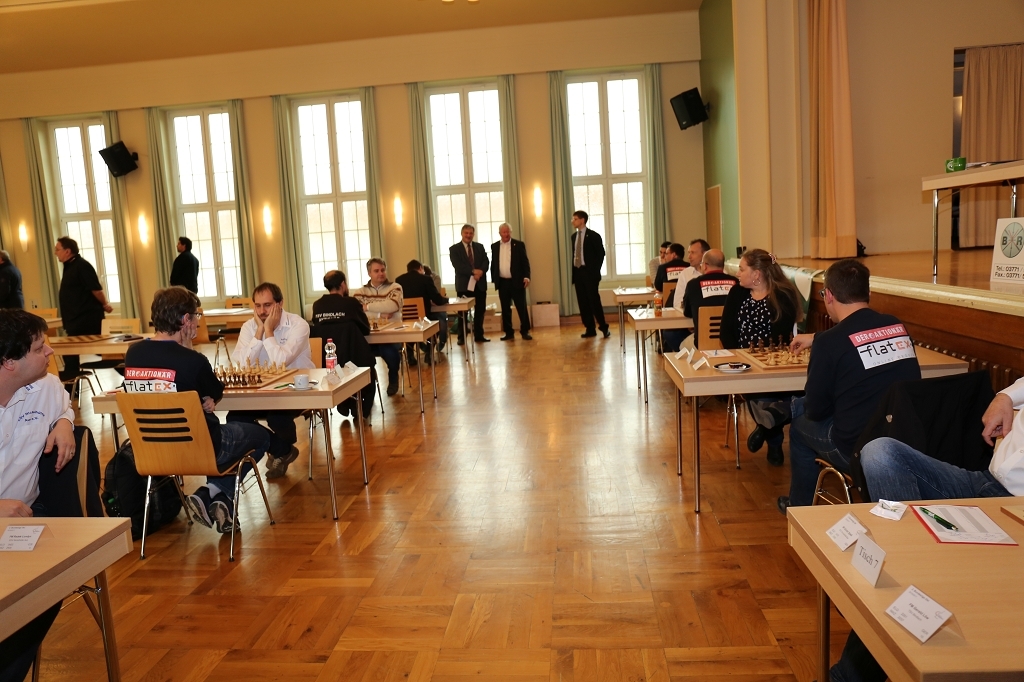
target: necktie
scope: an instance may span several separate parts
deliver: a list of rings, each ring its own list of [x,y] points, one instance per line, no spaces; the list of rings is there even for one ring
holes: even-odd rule
[[[579,268],[583,266],[583,253],[582,249],[583,245],[583,232],[577,232],[575,246],[574,263],[574,267]]]
[[[471,268],[475,268],[474,257],[472,245],[471,243],[466,245],[468,259],[470,264]]]

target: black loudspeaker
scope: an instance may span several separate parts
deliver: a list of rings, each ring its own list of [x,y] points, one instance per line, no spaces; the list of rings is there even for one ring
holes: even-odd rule
[[[106,164],[110,172],[113,177],[120,177],[129,173],[138,167],[136,162],[139,154],[130,152],[121,140],[109,147],[101,150],[98,152]]]
[[[670,101],[679,125],[682,130],[701,123],[708,119],[708,114],[697,87],[673,97]]]

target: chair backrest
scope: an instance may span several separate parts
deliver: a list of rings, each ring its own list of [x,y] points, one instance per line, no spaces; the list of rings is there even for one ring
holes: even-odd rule
[[[403,320],[422,320],[425,316],[424,300],[421,296],[416,298],[407,298],[403,300],[402,317]]]
[[[137,469],[140,475],[220,475],[209,431],[197,392],[190,391],[178,393],[133,393],[121,392],[117,394],[118,407],[126,426],[133,449]]]
[[[651,288],[653,285],[653,280],[651,276],[647,275],[645,280],[646,286],[646,287]]]
[[[46,319],[53,319],[57,317],[57,308],[36,308],[29,311],[33,314]]]
[[[111,319],[107,318],[101,321],[101,334],[105,335],[114,334],[141,334],[141,321],[137,318]]]
[[[702,306],[697,309],[697,318],[695,322],[697,330],[697,348],[704,350],[714,350],[723,348],[720,338],[721,323],[724,306]]]
[[[228,297],[225,302],[225,307],[230,309],[239,308],[247,308],[252,309],[254,306],[252,298],[246,297]]]
[[[315,368],[323,368],[323,340],[318,337],[310,336],[309,339],[310,355]]]
[[[664,307],[670,307],[670,301],[673,301],[672,296],[677,285],[677,282],[667,282],[663,285],[662,298],[662,303]]]

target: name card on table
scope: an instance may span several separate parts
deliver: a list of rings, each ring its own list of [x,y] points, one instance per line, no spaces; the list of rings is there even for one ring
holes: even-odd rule
[[[886,554],[884,550],[868,536],[863,534],[858,537],[852,559],[852,564],[868,581],[872,586],[876,586]]]
[[[702,354],[700,360],[693,364],[692,369],[697,370],[704,366],[710,366],[707,357]]]
[[[7,526],[0,538],[0,551],[32,551],[36,545],[46,525],[16,526]]]
[[[691,361],[694,349],[682,348],[675,354],[676,359],[680,359],[686,357],[688,362],[690,359]]]
[[[868,532],[866,528],[852,514],[848,513],[843,518],[827,531],[827,535],[831,538],[842,551],[844,551],[854,544],[860,536]]]
[[[924,644],[950,617],[952,613],[940,605],[911,584],[886,610],[887,613]]]

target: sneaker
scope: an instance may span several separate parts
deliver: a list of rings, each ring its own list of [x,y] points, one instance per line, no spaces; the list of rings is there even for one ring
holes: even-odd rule
[[[298,457],[299,452],[295,446],[292,446],[288,454],[282,457],[273,458],[272,462],[267,466],[266,477],[269,480],[284,477],[286,474],[288,466]]]
[[[213,528],[213,523],[208,512],[210,506],[212,502],[209,490],[205,485],[197,489],[194,493],[186,497],[189,511],[196,520],[207,528]]]
[[[209,515],[212,519],[215,525],[217,532],[224,533],[230,533],[233,529],[232,524],[233,504],[231,499],[221,492],[214,498],[209,507]],[[240,527],[236,519],[234,529],[238,530]]]

